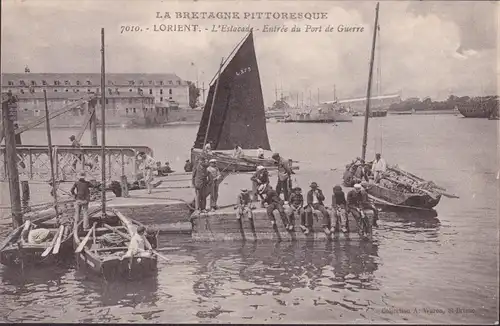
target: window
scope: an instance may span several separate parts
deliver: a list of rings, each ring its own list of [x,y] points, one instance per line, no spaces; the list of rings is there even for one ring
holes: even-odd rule
[[[129,83],[127,84],[131,85],[135,85],[135,82],[132,80],[127,82]]]
[[[163,97],[160,97],[160,102],[164,101],[163,100]]]
[[[160,89],[160,94],[163,94],[163,89]]]
[[[68,92],[70,90],[66,88],[65,91],[66,92]]]
[[[31,83],[32,86],[36,86],[36,82],[32,80]]]
[[[181,80],[178,80],[177,83],[179,85],[181,85]]]
[[[64,83],[66,84],[64,85],[70,85],[70,83],[67,79]]]
[[[91,93],[91,89],[87,89],[87,93]]]
[[[86,81],[87,85],[92,85],[91,81],[89,80]]]
[[[76,81],[76,85],[79,86],[81,85],[80,81]]]
[[[24,90],[22,88],[20,91],[21,94],[24,94]]]
[[[8,81],[8,85],[10,86],[14,86],[14,82],[12,81]]]
[[[152,95],[153,93],[152,89],[149,89],[149,94]]]
[[[129,88],[129,92],[132,92],[134,90],[130,89]]]
[[[169,100],[172,100],[172,96],[171,97],[170,95]]]
[[[172,89],[169,89],[169,94],[172,95]]]
[[[119,89],[117,88],[115,88],[115,93],[118,94],[119,94]]]
[[[20,80],[19,82],[21,86],[26,86],[25,82],[23,81],[25,80]]]
[[[126,109],[126,114],[128,114],[129,113],[129,109],[127,107]]]
[[[162,81],[160,81],[160,85],[164,85],[164,82]]]
[[[139,85],[144,85],[144,83],[141,79],[139,82]]]
[[[133,113],[136,113],[136,108],[133,108]]]
[[[59,86],[60,85],[60,81],[56,80],[54,81],[54,85]]]
[[[56,89],[54,89],[54,92],[58,92],[58,90]]]
[[[150,84],[148,85],[152,85],[153,83],[154,82],[150,80],[148,83]]]
[[[108,93],[111,94],[112,94],[112,89],[110,88],[108,88]]]
[[[46,80],[42,80],[42,84],[43,86],[47,86],[47,84]]]
[[[160,114],[159,113],[159,108],[156,108],[156,115]]]
[[[172,85],[173,84],[172,80],[169,80],[169,84]]]
[[[106,97],[106,104],[109,104],[109,101]]]

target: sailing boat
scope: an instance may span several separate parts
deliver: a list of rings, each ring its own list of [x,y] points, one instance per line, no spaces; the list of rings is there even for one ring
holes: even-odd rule
[[[275,165],[274,160],[245,155],[238,158],[232,157],[231,152],[237,145],[246,151],[251,150],[256,151],[259,147],[270,152],[271,149],[267,132],[264,103],[252,31],[248,35],[244,38],[233,57],[226,60],[227,65],[221,64],[217,77],[210,86],[209,92],[194,145],[191,151],[191,159],[194,164],[202,154],[208,159],[216,158],[218,168],[222,170],[239,171],[255,171],[258,165],[270,167]],[[205,153],[203,149],[207,143],[211,144],[212,153]]]
[[[387,169],[379,183],[362,183],[370,198],[374,200],[375,204],[416,209],[431,209],[437,205],[443,195],[453,198],[459,198],[454,195],[446,194],[444,188],[438,186],[431,181],[427,181],[417,176],[407,172],[396,166],[392,166]],[[353,178],[354,170],[359,167],[359,160],[365,160],[367,140],[368,123],[370,116],[370,104],[373,69],[374,55],[378,25],[379,3],[376,4],[376,14],[371,55],[369,76],[367,94],[362,151],[362,156],[346,166],[346,170],[343,177],[344,185],[349,187],[353,186]],[[366,165],[370,166],[370,162]]]

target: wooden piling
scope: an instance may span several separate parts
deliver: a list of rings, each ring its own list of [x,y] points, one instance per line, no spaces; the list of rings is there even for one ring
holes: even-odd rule
[[[13,123],[17,116],[17,107],[16,100],[9,91],[6,97],[2,96],[2,113],[5,141],[6,153],[5,157],[9,182],[10,197],[11,205],[13,227],[16,228],[23,224],[23,219],[21,207],[21,202],[19,178],[17,163],[17,156],[15,138],[14,123]]]
[[[127,178],[124,174],[123,176],[122,174],[121,179],[122,197],[128,198],[129,196],[128,187],[128,183]]]

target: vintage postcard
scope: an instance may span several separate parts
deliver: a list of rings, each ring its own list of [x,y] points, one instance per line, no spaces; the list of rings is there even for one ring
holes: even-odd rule
[[[304,1],[200,0],[196,1],[140,0],[4,0],[1,5],[0,244],[0,321],[6,323],[128,323],[353,324],[357,323],[498,324],[499,306],[499,95],[499,3],[492,1]]]

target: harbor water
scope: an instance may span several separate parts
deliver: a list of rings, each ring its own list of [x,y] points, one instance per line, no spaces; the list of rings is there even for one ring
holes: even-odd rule
[[[189,236],[161,236],[159,246],[170,259],[168,263],[160,261],[156,277],[136,282],[108,282],[79,271],[71,264],[21,272],[0,266],[0,317],[3,322],[78,322],[251,323],[404,323],[495,323],[498,319],[498,274],[499,240],[498,236],[499,160],[498,122],[485,119],[467,119],[452,115],[389,116],[370,120],[367,152],[370,159],[379,151],[389,164],[394,164],[434,182],[459,195],[460,199],[442,198],[436,209],[437,217],[424,216],[417,213],[382,213],[373,243],[351,241],[281,242],[250,242],[193,243]],[[267,123],[272,149],[301,162],[294,180],[305,191],[313,180],[324,190],[329,205],[333,185],[339,184],[345,165],[360,154],[364,118],[358,117],[352,123],[326,124],[295,124]],[[146,145],[153,148],[156,160],[168,160],[174,170],[181,171],[195,138],[198,126],[174,126],[158,129],[110,129],[105,136],[109,145]],[[23,144],[46,144],[45,129],[37,129],[23,133]],[[68,137],[78,130],[56,129],[52,137],[55,144],[69,144]],[[221,196],[231,196],[243,185],[230,181],[221,188]],[[8,190],[3,183],[1,197],[2,206],[8,206]],[[5,218],[7,211],[1,210],[4,217],[0,231],[3,236],[8,230]],[[34,201],[45,194],[31,193]],[[90,137],[87,133],[82,140],[88,144]],[[249,175],[235,178],[249,181]]]

